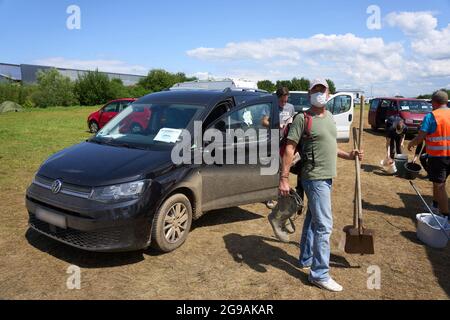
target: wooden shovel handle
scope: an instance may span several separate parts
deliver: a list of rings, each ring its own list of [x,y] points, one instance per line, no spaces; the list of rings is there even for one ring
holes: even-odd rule
[[[364,125],[363,117],[364,117],[365,98],[364,96],[361,96],[360,113],[359,132],[358,144],[358,148],[356,149],[360,150],[362,146],[363,133]]]
[[[353,225],[358,228],[361,235],[362,231],[361,217],[362,207],[361,192],[360,169],[360,164],[359,157],[355,157],[355,169],[356,173],[355,190],[355,202],[356,207],[354,219],[354,223],[355,221],[357,222]],[[353,136],[354,148],[357,149],[358,143],[358,130],[355,126],[353,129]]]

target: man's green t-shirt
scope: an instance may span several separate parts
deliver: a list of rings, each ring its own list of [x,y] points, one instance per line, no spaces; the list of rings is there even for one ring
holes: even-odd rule
[[[313,115],[311,132],[312,138],[302,142],[303,146],[303,150],[307,157],[302,169],[302,180],[324,180],[336,178],[337,148],[337,130],[335,122],[331,113],[327,110],[324,117]],[[290,130],[288,135],[288,139],[298,144],[303,133],[305,120],[303,114],[298,114],[291,125]]]

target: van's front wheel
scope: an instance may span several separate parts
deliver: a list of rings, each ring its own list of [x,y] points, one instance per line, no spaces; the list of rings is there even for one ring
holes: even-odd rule
[[[182,194],[175,194],[165,201],[158,210],[154,217],[153,221],[151,247],[164,252],[170,252],[181,246],[186,240],[192,224],[192,207],[188,198]]]

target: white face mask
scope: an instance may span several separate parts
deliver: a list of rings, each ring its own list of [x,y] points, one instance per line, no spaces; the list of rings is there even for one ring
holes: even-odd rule
[[[324,107],[325,107],[328,100],[327,99],[327,94],[325,93],[317,92],[319,93],[312,94],[310,100],[311,98],[311,104],[314,106],[323,108]]]

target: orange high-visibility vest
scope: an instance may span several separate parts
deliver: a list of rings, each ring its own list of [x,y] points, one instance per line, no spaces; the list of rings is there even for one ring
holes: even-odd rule
[[[433,112],[437,125],[437,129],[433,134],[427,135],[426,142],[426,146],[427,154],[433,157],[450,157],[450,108],[441,108],[434,111]]]

